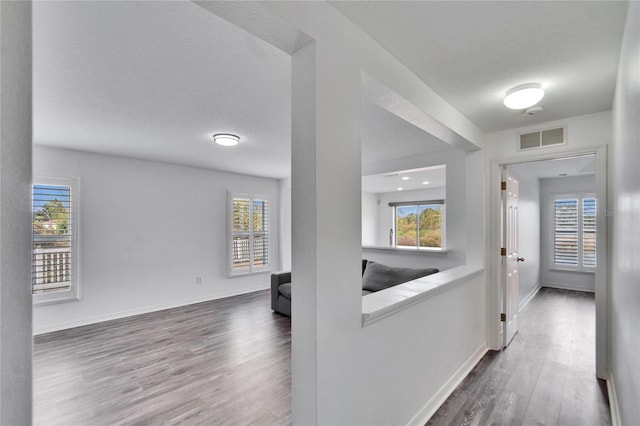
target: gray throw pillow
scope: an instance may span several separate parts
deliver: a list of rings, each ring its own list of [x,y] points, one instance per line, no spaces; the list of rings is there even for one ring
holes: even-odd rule
[[[420,269],[393,267],[370,261],[367,264],[363,277],[363,289],[373,292],[379,291],[396,285],[438,272],[440,271],[435,268],[428,268]]]

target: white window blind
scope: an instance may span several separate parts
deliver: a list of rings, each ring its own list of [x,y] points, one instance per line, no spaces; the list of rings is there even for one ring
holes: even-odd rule
[[[582,239],[583,266],[596,268],[596,256],[597,252],[596,245],[596,198],[583,198],[582,218],[583,222]]]
[[[72,180],[47,178],[57,184],[41,183],[33,184],[32,215],[33,245],[32,250],[32,276],[31,289],[36,301],[42,302],[51,301],[58,301],[77,298],[76,255],[76,224],[75,185]],[[56,182],[68,182],[68,184],[59,184]]]
[[[585,195],[572,197],[555,197],[553,213],[554,217],[553,238],[553,264],[560,268],[579,270],[589,270],[596,267],[596,201],[594,197]]]
[[[557,265],[569,265],[578,266],[578,200],[574,199],[561,199],[555,201],[554,250],[554,263]]]
[[[231,274],[253,272],[268,268],[269,262],[269,201],[263,198],[234,195],[231,198],[231,215],[232,219],[231,230]]]

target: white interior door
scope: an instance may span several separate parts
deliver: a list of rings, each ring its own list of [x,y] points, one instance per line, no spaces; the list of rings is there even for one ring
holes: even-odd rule
[[[518,209],[519,187],[518,181],[511,177],[504,167],[503,171],[502,202],[503,206],[502,221],[503,228],[502,237],[502,280],[504,292],[503,297],[503,347],[507,347],[519,329],[517,316],[519,293],[519,285],[518,262],[525,260],[518,257]]]

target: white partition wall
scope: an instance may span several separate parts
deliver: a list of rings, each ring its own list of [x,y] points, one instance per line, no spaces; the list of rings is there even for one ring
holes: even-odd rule
[[[0,2],[0,225],[0,425],[31,425],[31,398],[32,388],[31,361],[32,345],[31,322],[31,271],[30,266],[31,252],[31,173],[32,107],[31,30],[31,3],[27,1],[14,2]]]
[[[368,326],[362,327],[361,268],[361,164],[359,130],[361,87],[361,72],[373,71],[426,111],[438,116],[460,133],[476,142],[482,132],[447,105],[392,57],[326,3],[263,3],[267,8],[316,40],[293,52],[292,189],[293,288],[292,303],[292,420],[294,424],[419,424],[425,421],[486,350],[484,311],[485,275],[479,273],[435,295]],[[472,257],[480,264],[483,257],[482,204],[482,155],[474,155],[466,161],[472,173],[462,180],[462,197],[470,202],[455,216],[462,230],[473,224],[474,230],[468,234],[479,251]],[[472,195],[464,190],[464,182],[474,182]],[[445,315],[452,320],[443,328],[442,319]]]

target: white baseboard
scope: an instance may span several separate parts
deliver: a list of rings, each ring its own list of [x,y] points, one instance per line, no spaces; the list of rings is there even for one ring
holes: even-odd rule
[[[408,425],[425,425],[428,421],[458,386],[467,376],[480,360],[488,351],[486,343],[483,343],[437,392],[413,418],[409,421]]]
[[[587,292],[595,293],[595,289],[591,288],[586,288],[582,286],[566,283],[542,283],[541,286],[543,287],[556,288],[560,289]]]
[[[538,282],[535,288],[533,288],[530,292],[520,303],[518,307],[518,313],[520,313],[526,306],[535,296],[539,291],[542,287],[542,283]]]
[[[610,409],[612,422],[612,426],[622,426],[618,402],[613,374],[610,373],[607,382],[607,387],[609,402]]]
[[[184,299],[156,305],[142,307],[100,315],[75,319],[71,321],[56,323],[50,323],[43,326],[34,328],[33,336],[92,324],[147,313],[189,305],[214,300],[267,289],[266,287],[252,289],[244,289],[236,291],[221,292],[196,298]]]

